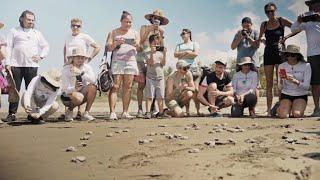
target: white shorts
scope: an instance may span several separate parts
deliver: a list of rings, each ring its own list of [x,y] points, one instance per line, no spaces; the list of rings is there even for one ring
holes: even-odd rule
[[[111,66],[111,70],[113,75],[138,75],[139,73],[138,66],[136,61],[128,61],[116,60],[112,60]]]

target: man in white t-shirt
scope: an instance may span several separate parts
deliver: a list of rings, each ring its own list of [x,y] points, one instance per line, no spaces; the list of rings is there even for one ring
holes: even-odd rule
[[[8,71],[11,70],[16,87],[19,92],[23,80],[24,79],[26,90],[33,77],[37,76],[37,72],[39,67],[39,63],[48,55],[49,51],[49,45],[42,33],[34,28],[35,20],[35,16],[33,12],[26,10],[21,15],[19,19],[20,25],[17,27],[11,29],[7,37],[7,55],[5,64]],[[15,115],[18,109],[19,102],[10,102],[9,107],[9,113],[6,119],[8,123],[17,120]]]
[[[66,37],[65,41],[64,50],[64,62],[66,65],[67,61],[67,55],[70,54],[71,50],[76,48],[80,48],[82,49],[89,55],[90,51],[90,47],[94,48],[93,49],[93,50],[90,56],[89,56],[88,63],[99,53],[100,49],[99,45],[96,43],[94,39],[87,34],[83,33],[81,33],[82,22],[83,21],[77,18],[75,18],[71,20],[71,27],[72,33]]]
[[[310,12],[305,14],[298,16],[297,21],[293,24],[291,28],[292,32],[305,31],[307,40],[307,51],[308,61],[310,64],[312,71],[311,81],[313,98],[315,106],[314,111],[311,116],[316,117],[320,117],[320,109],[319,105],[320,93],[320,76],[317,74],[320,70],[320,0],[310,0],[305,2],[309,7]],[[314,20],[307,20],[308,13],[309,13],[310,17],[315,17]]]

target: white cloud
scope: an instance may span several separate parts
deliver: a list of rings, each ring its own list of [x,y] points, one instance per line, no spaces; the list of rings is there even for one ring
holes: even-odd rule
[[[294,2],[287,8],[291,11],[296,15],[299,16],[297,15],[303,14],[303,13],[308,11],[308,7],[305,5],[305,1],[301,0],[294,0]]]

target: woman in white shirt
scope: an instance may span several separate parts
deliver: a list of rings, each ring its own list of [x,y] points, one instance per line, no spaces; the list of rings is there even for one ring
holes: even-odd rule
[[[308,94],[310,86],[311,75],[312,73],[311,68],[309,63],[305,62],[303,55],[300,52],[300,47],[295,45],[288,45],[286,49],[283,53],[285,53],[286,60],[287,61],[279,65],[278,71],[278,75],[280,80],[278,84],[281,91],[280,102],[279,108],[275,107],[277,110],[278,117],[282,119],[287,118],[291,116],[295,118],[303,117],[307,104],[308,98]]]
[[[255,107],[257,103],[257,98],[258,92],[257,88],[259,83],[258,74],[254,69],[254,65],[252,59],[249,57],[243,57],[245,58],[241,58],[240,63],[237,64],[240,66],[241,70],[234,75],[232,80],[232,84],[235,94],[235,100],[236,104],[232,106],[231,112],[231,116],[235,117],[239,117],[243,116],[243,112],[244,108],[248,107],[250,116],[255,116]]]
[[[117,94],[119,90],[121,83],[123,92],[122,95],[122,100],[123,108],[122,119],[133,119],[133,117],[128,113],[128,109],[130,104],[131,96],[131,91],[134,75],[138,75],[139,71],[137,65],[136,57],[139,47],[140,38],[137,32],[131,28],[133,19],[131,14],[125,11],[124,11],[120,19],[121,25],[120,27],[113,30],[108,34],[107,43],[108,50],[113,52],[112,55],[111,70],[113,75],[114,85],[109,94],[110,120],[118,120],[117,116],[115,112],[115,108],[117,99]]]
[[[66,112],[66,121],[73,121],[73,109],[78,106],[86,103],[86,107],[83,115],[83,119],[91,121],[95,119],[94,117],[89,114],[91,108],[95,98],[97,89],[96,85],[96,78],[92,68],[87,64],[84,63],[88,58],[87,54],[83,50],[82,48],[72,49],[72,54],[68,56],[70,64],[65,66],[62,71],[62,91],[63,93],[61,97],[63,104],[67,107]]]

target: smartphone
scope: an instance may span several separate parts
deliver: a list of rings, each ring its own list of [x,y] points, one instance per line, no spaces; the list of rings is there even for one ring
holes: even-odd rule
[[[78,82],[82,82],[82,76],[81,75],[77,75],[76,78],[76,79]]]
[[[163,52],[164,50],[164,46],[156,46],[156,51],[158,51]]]
[[[40,108],[38,107],[34,108],[33,108],[31,113],[40,113]]]
[[[284,69],[280,69],[279,72],[280,77],[282,78],[286,78],[287,76],[286,70]]]
[[[134,41],[136,40],[133,39],[124,39],[124,42],[125,44],[134,45]]]

